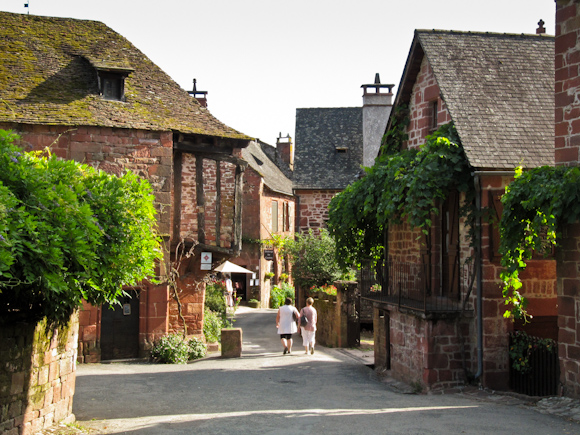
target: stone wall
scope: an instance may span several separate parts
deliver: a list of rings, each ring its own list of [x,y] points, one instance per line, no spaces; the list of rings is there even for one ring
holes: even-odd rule
[[[407,131],[409,138],[407,145],[408,148],[417,148],[425,142],[425,137],[435,131],[437,127],[432,126],[432,120],[434,104],[437,101],[437,125],[444,125],[452,120],[448,112],[444,101],[439,98],[440,92],[439,88],[432,70],[426,58],[424,58],[421,65],[421,68],[413,88],[413,93],[409,107],[411,121]]]
[[[66,326],[47,330],[45,321],[35,325],[16,322],[0,327],[0,433],[7,435],[21,435],[32,434],[49,427],[61,421],[70,422],[74,421],[72,410],[73,397],[75,389],[76,364],[78,340],[78,318],[75,314]]]
[[[555,164],[577,165],[580,160],[579,150],[580,146],[580,102],[578,98],[580,57],[580,46],[578,42],[578,34],[580,30],[579,10],[580,6],[577,1],[569,0],[557,0],[556,5],[555,76]]]
[[[558,297],[558,319],[559,333],[558,338],[560,366],[560,381],[564,388],[564,395],[580,398],[580,223],[566,225],[563,231],[561,245],[557,253]]]
[[[326,223],[328,219],[328,205],[330,201],[340,190],[296,190],[295,194],[298,198],[298,205],[299,209],[297,212],[299,217],[297,225],[296,231],[302,233],[307,233],[309,229],[313,230],[315,234],[322,228],[326,228]]]

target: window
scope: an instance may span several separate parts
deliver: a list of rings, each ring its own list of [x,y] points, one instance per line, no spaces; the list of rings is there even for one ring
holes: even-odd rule
[[[431,128],[432,130],[436,130],[438,126],[438,100],[436,100],[432,102],[431,113]]]
[[[277,233],[278,231],[278,202],[276,201],[272,201],[272,233]]]
[[[128,66],[113,65],[108,63],[92,63],[97,72],[98,85],[99,93],[104,99],[114,101],[125,101],[124,88],[125,80],[134,70]]]
[[[281,205],[283,205],[282,210],[283,214],[282,219],[282,230],[285,231],[289,231],[290,229],[290,212],[289,203],[285,202]]]

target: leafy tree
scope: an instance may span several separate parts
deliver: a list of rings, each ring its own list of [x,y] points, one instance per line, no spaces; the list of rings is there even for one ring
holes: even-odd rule
[[[315,285],[319,286],[327,283],[331,283],[341,277],[341,269],[336,259],[336,249],[334,240],[325,229],[321,229],[319,235],[315,235],[311,230],[306,234],[297,234],[294,240],[289,239],[285,247],[285,252],[288,252],[291,259],[292,267],[292,275],[295,283],[299,286],[303,288]]]
[[[0,243],[0,318],[5,320],[17,318],[34,321],[44,317],[51,321],[65,322],[84,299],[93,304],[114,303],[123,293],[123,285],[133,285],[154,274],[155,261],[162,257],[159,240],[154,229],[156,223],[152,189],[148,183],[129,171],[118,177],[85,165],[41,153],[25,153],[13,144],[16,135],[0,130]]]

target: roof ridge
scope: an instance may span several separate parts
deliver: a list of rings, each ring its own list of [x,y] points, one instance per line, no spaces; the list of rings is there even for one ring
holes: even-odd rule
[[[415,29],[415,33],[424,33],[445,34],[474,35],[496,37],[504,36],[511,37],[518,37],[545,38],[554,38],[554,35],[543,34],[521,33],[500,32],[478,31],[463,31],[455,30],[433,29]]]

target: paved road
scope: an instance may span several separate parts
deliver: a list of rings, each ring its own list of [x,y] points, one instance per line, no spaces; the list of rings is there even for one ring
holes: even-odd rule
[[[128,363],[79,365],[73,411],[81,425],[92,428],[99,434],[294,434],[509,434],[580,434],[580,425],[554,416],[539,414],[530,408],[515,404],[478,400],[464,394],[430,395],[401,394],[394,392],[364,364],[336,349],[317,348],[314,356],[305,355],[300,341],[290,355],[284,356],[275,329],[276,310],[241,309],[235,326],[243,329],[243,357],[235,359],[222,359],[217,355],[186,365],[161,365]]]

